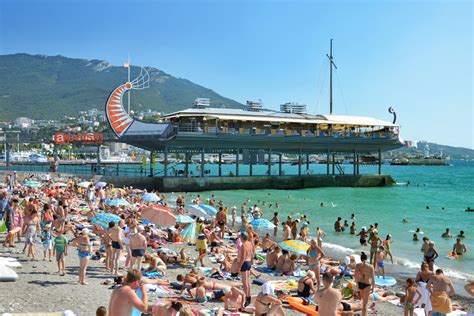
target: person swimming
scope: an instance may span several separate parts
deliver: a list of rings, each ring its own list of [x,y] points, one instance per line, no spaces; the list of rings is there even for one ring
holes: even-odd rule
[[[402,219],[402,223],[403,223],[405,224],[409,222],[407,218],[405,217]]]
[[[416,233],[414,233],[413,236],[413,241],[419,241],[418,237]]]

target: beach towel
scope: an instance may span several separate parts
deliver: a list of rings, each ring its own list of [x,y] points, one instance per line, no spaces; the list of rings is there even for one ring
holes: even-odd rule
[[[274,270],[270,268],[266,267],[263,267],[259,266],[261,267],[256,267],[255,270],[257,270],[259,272],[270,274],[274,275],[273,274]]]
[[[447,313],[445,314],[452,312],[452,306],[451,301],[449,297],[446,292],[434,291],[433,291],[431,295],[431,299],[432,307],[433,311],[436,311],[440,313]]]
[[[252,282],[252,284],[261,285],[267,282],[267,280],[263,279],[256,278],[258,279],[254,279]]]
[[[430,296],[430,294],[427,288],[427,283],[420,281],[419,280],[417,288],[418,290],[421,294],[421,296],[418,302],[417,306],[422,307],[424,304],[424,309],[428,312],[432,311],[432,306]],[[418,293],[416,293],[415,296],[414,301],[416,301],[418,297]]]

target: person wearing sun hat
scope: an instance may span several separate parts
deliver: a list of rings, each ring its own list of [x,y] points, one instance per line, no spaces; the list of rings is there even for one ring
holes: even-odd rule
[[[91,249],[92,251],[91,243],[89,237],[89,233],[90,233],[89,229],[85,228],[81,231],[81,235],[77,237],[74,244],[78,247],[78,255],[80,260],[79,273],[79,282],[82,286],[87,284],[86,279],[86,272],[87,268],[91,255]]]

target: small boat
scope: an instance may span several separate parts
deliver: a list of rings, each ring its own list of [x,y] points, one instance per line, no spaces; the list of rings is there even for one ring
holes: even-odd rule
[[[472,209],[469,207],[464,211],[469,212],[474,212],[474,209]]]

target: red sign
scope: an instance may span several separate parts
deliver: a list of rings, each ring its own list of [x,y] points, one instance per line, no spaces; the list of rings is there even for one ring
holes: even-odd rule
[[[102,133],[89,133],[85,132],[81,134],[75,134],[59,132],[53,136],[53,141],[57,144],[67,144],[77,142],[85,144],[102,144],[104,140],[104,134]]]

